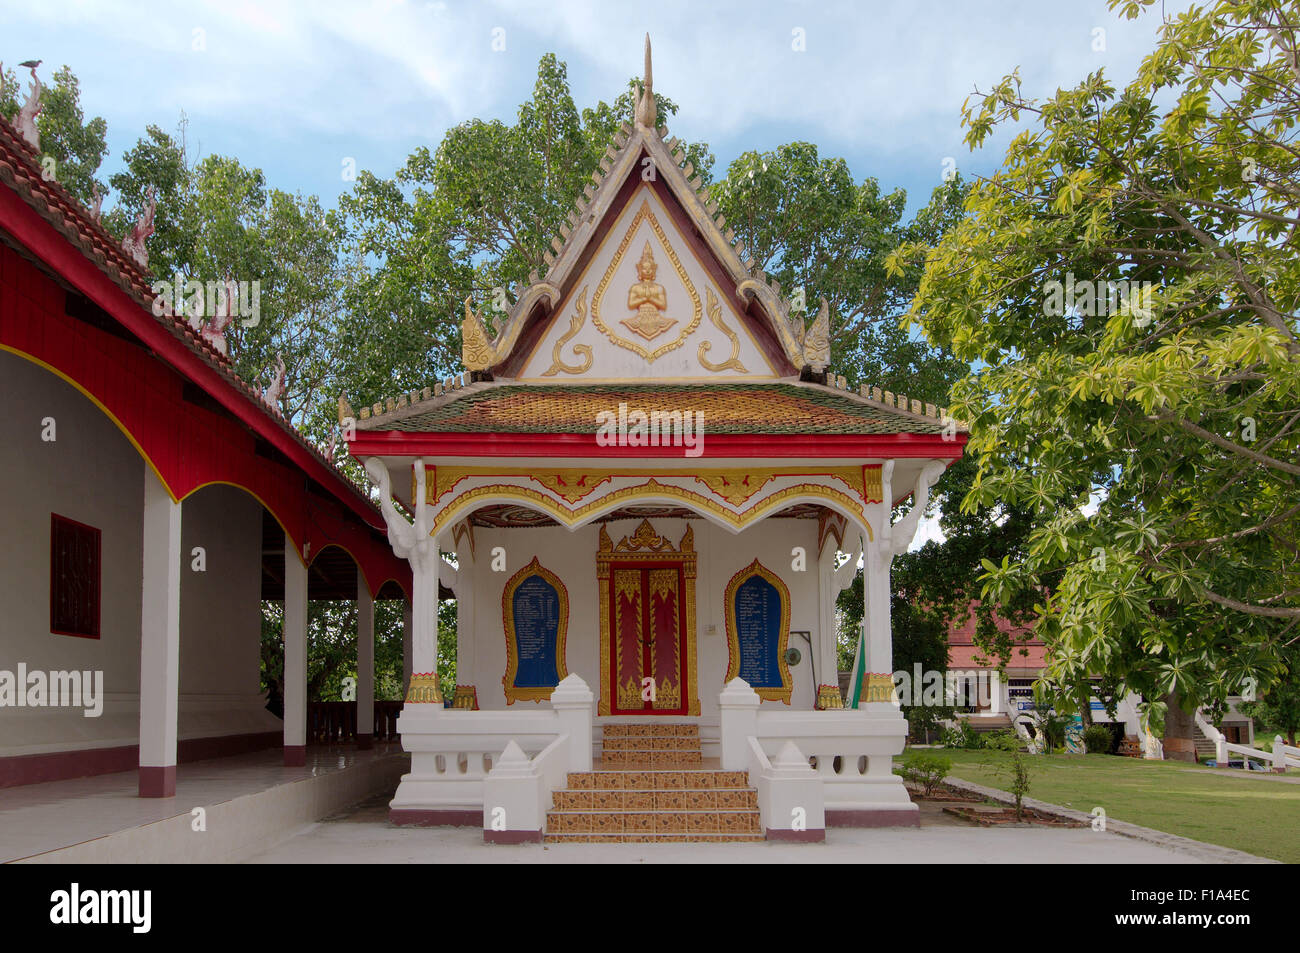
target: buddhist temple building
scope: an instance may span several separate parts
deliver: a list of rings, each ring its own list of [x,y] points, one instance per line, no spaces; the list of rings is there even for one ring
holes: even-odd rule
[[[536,274],[493,328],[466,302],[462,374],[347,414],[356,431],[349,447],[377,485],[395,553],[410,562],[413,578],[412,683],[398,727],[413,762],[391,805],[398,823],[483,823],[489,840],[761,836],[820,840],[828,824],[916,824],[916,810],[890,766],[908,730],[891,692],[890,565],[911,542],[931,487],[966,444],[966,431],[940,408],[875,388],[848,389],[834,369],[826,304],[813,316],[800,313],[736,242],[676,141],[657,121],[647,42],[645,85],[632,122],[621,128],[552,244],[544,274]],[[715,817],[654,816],[627,806],[602,811],[583,793],[638,789],[664,804],[710,767],[719,774],[700,783],[739,790],[725,801],[754,808],[754,819],[733,817],[714,799]],[[836,598],[861,565],[865,571],[866,615],[847,698],[838,686]],[[457,693],[444,700],[434,677],[438,586],[453,588],[457,601]]]

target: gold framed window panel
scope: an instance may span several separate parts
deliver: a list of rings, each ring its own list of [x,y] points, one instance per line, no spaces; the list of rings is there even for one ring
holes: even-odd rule
[[[506,583],[502,598],[503,629],[505,634],[507,657],[506,672],[502,680],[508,706],[519,699],[539,702],[549,699],[556,686],[567,676],[566,645],[569,605],[567,590],[558,576],[543,567],[535,556],[529,564],[514,574]]]
[[[597,577],[600,601],[601,692],[597,713],[603,715],[699,715],[700,707],[696,685],[695,596],[696,558],[690,526],[677,546],[655,532],[648,520],[615,545],[602,525],[597,560]],[[653,691],[648,691],[647,678],[653,683]]]
[[[790,593],[783,580],[756,560],[731,577],[724,594],[725,621],[728,646],[727,683],[737,677],[744,678],[761,699],[791,703],[793,682],[786,656],[789,639],[790,615]]]

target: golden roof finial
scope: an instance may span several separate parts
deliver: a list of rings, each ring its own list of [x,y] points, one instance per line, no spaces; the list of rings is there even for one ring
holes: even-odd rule
[[[656,128],[657,110],[653,92],[651,52],[651,42],[648,32],[645,39],[643,91],[635,109],[635,120],[638,125],[650,129]]]

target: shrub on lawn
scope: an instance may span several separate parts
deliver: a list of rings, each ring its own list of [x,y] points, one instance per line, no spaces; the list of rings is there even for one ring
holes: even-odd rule
[[[943,737],[943,746],[947,748],[960,749],[978,749],[984,746],[980,736],[966,720],[958,719],[955,726],[946,728]]]
[[[897,771],[904,779],[921,787],[925,796],[931,796],[934,790],[944,779],[952,766],[951,760],[945,757],[914,752],[907,756]]]
[[[1087,727],[1082,734],[1087,753],[1098,753],[1107,754],[1111,752],[1114,741],[1114,735],[1108,726],[1094,724]]]
[[[1011,752],[1019,751],[1025,743],[1014,730],[1004,729],[989,733],[983,737],[983,746],[988,749]]]

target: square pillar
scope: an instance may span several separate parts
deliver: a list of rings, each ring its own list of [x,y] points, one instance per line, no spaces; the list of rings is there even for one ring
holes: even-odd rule
[[[144,466],[144,484],[141,641],[140,662],[140,707],[138,792],[140,797],[171,797],[175,796],[177,739],[181,548],[181,504],[174,501],[151,467]]]
[[[357,608],[358,612],[357,635],[356,739],[358,749],[370,749],[373,743],[374,693],[374,602],[362,573],[357,569]]]
[[[285,593],[283,621],[284,667],[284,730],[283,752],[285,766],[301,766],[306,764],[306,650],[308,603],[307,569],[293,540],[286,534],[285,541]]]
[[[412,605],[409,599],[403,603],[403,663],[402,698],[404,699],[409,688],[413,669],[412,636],[413,626]]]

